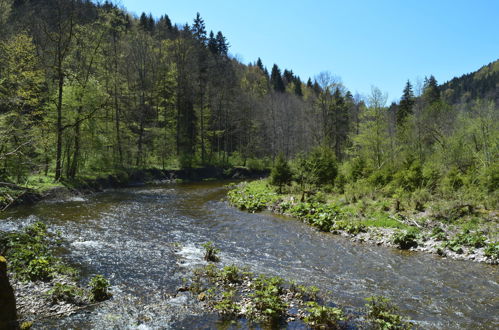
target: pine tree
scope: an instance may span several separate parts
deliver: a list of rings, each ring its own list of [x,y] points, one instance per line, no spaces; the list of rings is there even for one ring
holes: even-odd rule
[[[264,67],[262,62],[260,58],[259,57],[256,63],[256,65],[259,69],[260,68],[261,71],[264,72]]]
[[[207,38],[206,36],[207,34],[204,21],[198,12],[192,26],[192,31],[194,38],[203,44],[206,44]]]
[[[215,38],[213,31],[210,31],[208,42],[208,48],[212,54],[217,54],[218,52],[217,41]]]
[[[301,97],[303,96],[302,87],[302,83],[299,77],[296,77],[294,80],[294,92],[297,96]]]
[[[433,75],[432,74],[429,78],[425,78],[424,84],[423,97],[426,103],[428,104],[432,104],[437,101],[440,100],[440,92],[437,81]]]
[[[408,80],[405,87],[403,91],[403,93],[398,111],[396,113],[396,120],[398,125],[402,125],[404,122],[407,116],[413,113],[412,109],[415,103],[415,99],[411,84],[409,80]]]
[[[228,51],[229,45],[226,39],[223,35],[221,31],[218,31],[216,37],[217,53],[222,56],[226,56],[228,55]]]
[[[270,179],[272,185],[278,186],[280,194],[282,191],[282,187],[287,184],[291,183],[292,176],[292,172],[283,154],[279,153],[275,162],[275,164],[271,171]]]
[[[276,92],[280,92],[281,93],[285,91],[285,88],[283,80],[281,74],[280,70],[276,64],[274,64],[272,68],[270,80],[271,85]]]

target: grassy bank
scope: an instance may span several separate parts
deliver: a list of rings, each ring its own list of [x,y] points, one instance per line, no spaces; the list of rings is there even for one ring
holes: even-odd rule
[[[363,241],[375,244],[428,252],[459,259],[466,259],[497,264],[499,259],[498,226],[498,212],[475,205],[466,204],[459,200],[446,200],[434,198],[425,202],[424,207],[410,201],[401,202],[399,198],[387,197],[375,192],[354,195],[350,192],[339,193],[330,191],[318,190],[304,194],[300,186],[294,185],[285,187],[281,191],[270,184],[268,179],[242,183],[234,187],[228,194],[229,203],[243,210],[254,212],[265,210],[294,217],[325,232],[347,236],[357,241]]]
[[[98,172],[90,174],[80,175],[73,179],[64,179],[56,182],[52,176],[34,175],[28,176],[23,183],[0,182],[0,211],[4,210],[11,206],[38,201],[56,191],[79,192],[93,192],[108,188],[118,188],[138,184],[142,184],[155,182],[198,181],[210,179],[239,179],[258,178],[268,175],[269,171],[265,169],[254,169],[243,167],[197,167],[199,168],[181,169],[140,169],[118,170],[110,172]]]

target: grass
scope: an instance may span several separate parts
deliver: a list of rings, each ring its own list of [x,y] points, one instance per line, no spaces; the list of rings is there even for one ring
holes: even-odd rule
[[[275,191],[278,189],[270,185],[268,180],[264,179],[235,185],[228,195],[229,202],[242,210],[253,212],[269,209],[274,212],[290,215],[324,232],[345,233],[354,236],[373,228],[385,228],[395,230],[395,234],[390,241],[402,249],[414,247],[422,243],[429,237],[442,242],[440,249],[446,249],[458,253],[471,252],[475,249],[486,249],[484,256],[497,263],[497,220],[491,212],[477,206],[473,206],[461,198],[447,199],[422,192],[418,193],[419,203],[413,203],[412,198],[402,199],[402,194],[390,197],[380,190],[367,191],[367,187],[362,187],[364,193],[351,197],[352,191],[339,192],[333,190],[313,191],[303,200],[299,191],[303,188],[294,183],[286,187],[281,195]],[[439,232],[431,232],[434,227],[446,229]]]

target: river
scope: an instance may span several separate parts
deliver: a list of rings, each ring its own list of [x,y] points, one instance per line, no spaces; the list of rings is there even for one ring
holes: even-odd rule
[[[68,245],[64,257],[82,271],[84,279],[99,272],[110,279],[114,298],[96,307],[87,309],[68,317],[37,322],[35,328],[111,329],[132,328],[195,328],[208,329],[229,327],[214,314],[206,313],[198,302],[187,294],[173,296],[185,277],[196,267],[204,264],[201,244],[212,240],[220,250],[223,263],[249,267],[254,272],[275,275],[307,285],[314,285],[327,292],[334,302],[358,313],[365,303],[364,298],[373,295],[382,295],[390,298],[417,327],[427,329],[499,329],[499,272],[497,266],[445,259],[432,255],[355,243],[341,237],[319,232],[301,222],[268,214],[250,214],[231,207],[223,200],[227,190],[222,182],[212,182],[156,185],[108,191],[90,196],[62,201],[46,201],[33,205],[14,208],[1,215],[0,230],[13,230],[33,221],[42,220],[61,233]],[[289,328],[301,328],[302,323],[291,324]],[[232,327],[247,327],[242,321]]]

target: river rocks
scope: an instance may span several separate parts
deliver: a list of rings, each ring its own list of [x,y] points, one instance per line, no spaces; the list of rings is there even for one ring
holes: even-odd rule
[[[7,263],[6,259],[2,256],[0,256],[0,329],[17,329],[17,323],[16,302],[12,286],[10,285],[7,273]]]
[[[20,319],[24,320],[35,321],[35,324],[37,319],[54,316],[70,315],[86,305],[83,305],[62,301],[54,302],[49,292],[54,287],[55,283],[59,283],[69,285],[76,285],[76,283],[67,277],[61,276],[54,279],[50,282],[44,282],[40,281],[34,282],[23,282],[15,280],[12,283],[16,297],[18,314]],[[86,301],[82,302],[84,304],[88,303]]]

